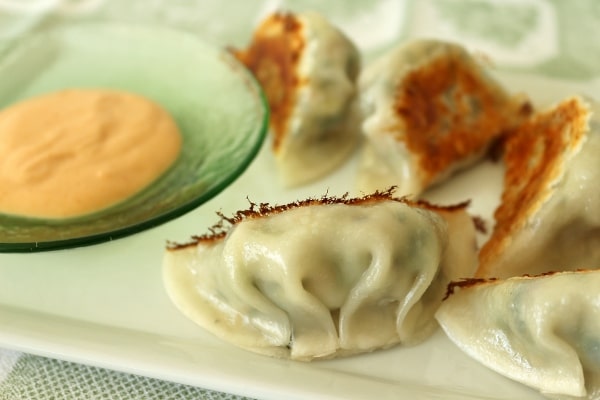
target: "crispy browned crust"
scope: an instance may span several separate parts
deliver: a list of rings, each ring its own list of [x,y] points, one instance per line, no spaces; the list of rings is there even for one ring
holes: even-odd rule
[[[480,153],[532,112],[532,105],[526,100],[521,99],[517,101],[507,95],[500,86],[482,74],[479,65],[459,46],[449,45],[445,51],[441,51],[425,64],[417,66],[407,74],[397,86],[394,108],[402,126],[396,130],[399,134],[396,139],[405,143],[410,152],[417,155],[423,175],[422,180],[427,185],[451,165],[458,161]],[[450,102],[456,106],[452,109],[448,106]],[[474,118],[466,117],[474,114]]]
[[[262,86],[270,107],[270,124],[274,135],[273,148],[276,153],[284,138],[292,111],[296,100],[298,89],[306,84],[306,79],[298,75],[298,65],[305,47],[305,41],[302,23],[293,13],[275,13],[265,19],[255,31],[251,42],[246,50],[233,51],[234,55],[250,70]]]
[[[485,220],[480,216],[473,216],[472,218],[476,231],[480,233],[485,234],[488,232],[487,224]]]
[[[208,229],[209,233],[202,235],[192,237],[190,242],[179,244],[169,242],[167,246],[168,250],[175,250],[197,245],[197,244],[214,242],[225,238],[228,232],[236,225],[245,220],[261,218],[276,214],[282,213],[289,210],[310,206],[321,205],[342,204],[351,206],[362,205],[384,201],[394,201],[403,203],[413,207],[418,207],[436,212],[455,212],[465,209],[469,205],[469,201],[447,206],[434,205],[423,200],[414,201],[404,197],[394,197],[395,186],[383,191],[377,191],[373,193],[359,197],[349,197],[348,192],[342,196],[330,196],[326,194],[318,198],[309,198],[281,205],[271,205],[267,203],[255,203],[249,200],[250,205],[248,209],[238,211],[230,217],[225,216],[221,211],[216,213],[220,218],[218,222]]]
[[[584,273],[599,272],[598,270],[586,269],[579,269],[572,271],[550,271],[534,275],[526,274],[502,280],[497,278],[466,278],[450,282],[447,286],[445,297],[442,299],[445,300],[455,293],[458,290],[468,289],[484,285],[495,284],[499,284],[508,280],[522,279],[520,280],[529,279],[536,279],[563,274]]]
[[[506,138],[504,160],[506,167],[503,192],[500,205],[496,210],[494,215],[496,222],[492,235],[487,243],[482,247],[479,257],[481,263],[475,276],[490,276],[494,275],[489,266],[503,251],[512,236],[525,225],[528,219],[537,213],[540,207],[552,194],[552,184],[563,174],[565,167],[565,159],[579,147],[588,129],[589,109],[579,98],[572,97],[564,101],[551,110],[540,113],[521,125]]]
[[[464,289],[473,287],[484,284],[499,281],[495,278],[483,279],[485,278],[465,278],[455,281],[451,281],[447,286],[445,295],[442,301],[445,300],[455,293],[456,289]]]

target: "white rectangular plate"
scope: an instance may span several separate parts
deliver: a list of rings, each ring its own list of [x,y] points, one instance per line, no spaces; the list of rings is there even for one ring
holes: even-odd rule
[[[194,212],[155,229],[109,243],[78,249],[32,254],[0,254],[0,346],[46,356],[78,362],[261,399],[403,399],[540,399],[540,394],[487,369],[463,354],[439,331],[432,337],[416,347],[402,347],[343,359],[305,363],[267,358],[238,349],[213,337],[183,317],[167,298],[161,283],[161,262],[166,240],[184,241],[194,234],[201,234],[217,220],[216,210],[228,214],[247,206],[247,197],[254,202],[282,203],[304,198],[353,192],[356,158],[322,181],[294,190],[281,189],[274,171],[274,162],[266,143],[260,155],[242,177],[220,195]],[[472,198],[471,212],[483,216],[491,228],[491,216],[500,194],[502,171],[501,166],[486,162],[461,174],[429,194],[432,200],[452,203]],[[537,77],[503,74],[502,79],[511,91],[526,91],[540,104],[555,102],[570,94],[586,94],[594,88],[588,85],[553,81]]]

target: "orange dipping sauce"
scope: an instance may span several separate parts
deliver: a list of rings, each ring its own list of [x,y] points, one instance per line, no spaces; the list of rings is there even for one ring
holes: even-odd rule
[[[74,90],[61,91],[26,100],[0,111],[0,213],[52,219],[74,217],[96,212],[123,201],[142,190],[163,174],[176,160],[181,150],[182,139],[175,121],[164,109],[144,97],[126,92],[110,90]]]

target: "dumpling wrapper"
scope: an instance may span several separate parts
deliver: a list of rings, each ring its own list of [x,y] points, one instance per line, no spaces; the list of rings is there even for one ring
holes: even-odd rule
[[[516,277],[503,281],[465,282],[458,286],[464,286],[445,300],[437,312],[436,317],[442,328],[453,342],[469,355],[491,369],[512,379],[539,390],[549,397],[564,399],[600,399],[600,269],[591,271],[566,272],[534,277]]]
[[[590,121],[590,108],[580,97],[571,97],[545,111],[538,114],[507,136],[504,157],[506,168],[503,193],[500,205],[494,215],[496,222],[492,235],[482,248],[479,256],[480,262],[476,276],[488,278],[505,278],[527,274],[534,275],[550,271],[560,271],[600,266],[600,118],[594,115]]]
[[[398,187],[397,194],[418,197],[425,189],[444,180],[457,171],[471,165],[482,158],[497,139],[531,113],[531,105],[522,95],[512,96],[461,46],[444,41],[419,39],[410,41],[392,49],[363,69],[359,78],[359,87],[363,117],[363,132],[366,138],[357,184],[358,189],[368,193],[394,185]]]
[[[443,297],[446,285],[452,278],[472,276],[476,263],[475,227],[462,205],[450,208],[442,208],[391,198],[389,193],[377,193],[360,199],[326,198],[271,208],[263,205],[259,209],[238,213],[227,233],[198,237],[191,244],[172,246],[165,253],[163,266],[165,287],[174,304],[189,318],[222,339],[245,349],[275,357],[308,360],[370,351],[398,344],[413,344],[423,340],[438,327],[433,316]]]
[[[263,88],[270,107],[270,126],[273,138],[272,147],[281,181],[285,186],[298,186],[320,178],[333,170],[344,162],[356,147],[360,136],[356,81],[360,68],[360,56],[354,44],[337,28],[321,15],[313,12],[307,12],[299,14],[276,13],[269,16],[258,26],[247,49],[235,52],[236,56],[249,68]]]

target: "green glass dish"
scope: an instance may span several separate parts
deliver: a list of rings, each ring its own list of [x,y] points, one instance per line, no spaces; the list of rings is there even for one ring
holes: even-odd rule
[[[0,57],[0,109],[32,96],[67,88],[108,88],[125,90],[142,95],[158,103],[175,118],[183,137],[183,150],[175,165],[149,187],[130,199],[100,212],[72,219],[56,220],[34,219],[0,214],[0,252],[30,252],[90,245],[130,235],[166,222],[196,208],[216,195],[238,178],[257,154],[264,140],[268,125],[268,107],[260,87],[249,73],[227,51],[213,47],[192,34],[156,27],[87,23],[59,27],[36,33],[16,41]]]

